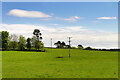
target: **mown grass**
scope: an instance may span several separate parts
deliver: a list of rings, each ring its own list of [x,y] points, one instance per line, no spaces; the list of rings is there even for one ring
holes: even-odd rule
[[[71,58],[68,57],[68,49],[47,49],[47,52],[42,52],[18,51],[3,51],[2,54],[2,68],[3,72],[2,74],[3,78],[117,78],[118,76],[118,52],[102,51],[92,51],[86,50],[72,49],[71,52]],[[55,58],[57,57],[64,57],[62,58]]]

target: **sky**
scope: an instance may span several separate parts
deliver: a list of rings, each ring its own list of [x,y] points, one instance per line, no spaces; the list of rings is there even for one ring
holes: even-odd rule
[[[68,38],[66,37],[72,37],[71,41],[72,40],[71,44],[72,46],[76,46],[79,44],[83,45],[85,47],[90,46],[96,48],[117,48],[118,46],[118,25],[117,21],[118,13],[118,3],[116,2],[3,2],[2,5],[2,25],[0,28],[0,30],[6,30],[10,32],[10,34],[24,35],[27,39],[27,37],[31,37],[33,36],[32,34],[35,28],[36,29],[40,29],[41,33],[42,33],[43,41],[45,45],[46,46],[50,46],[50,38],[53,38],[53,45],[54,47],[54,43],[58,41],[58,40],[66,42],[67,45],[68,43]]]
[[[2,0],[2,2],[119,2],[119,0]]]

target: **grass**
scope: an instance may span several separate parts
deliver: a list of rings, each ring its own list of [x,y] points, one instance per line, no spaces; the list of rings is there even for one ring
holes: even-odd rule
[[[38,52],[12,51],[3,51],[2,54],[2,74],[3,78],[117,78],[118,76],[118,52],[102,51],[92,51],[86,50],[72,49],[71,52],[71,58],[68,57],[68,49],[51,49],[53,50],[48,49],[47,52]],[[61,58],[55,58],[57,57],[63,57]]]

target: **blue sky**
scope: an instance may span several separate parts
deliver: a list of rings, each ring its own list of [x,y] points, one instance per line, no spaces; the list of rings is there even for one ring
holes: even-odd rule
[[[116,2],[3,2],[2,7],[2,16],[3,24],[11,25],[11,24],[36,25],[44,26],[48,28],[49,28],[49,30],[57,29],[57,30],[65,28],[72,27],[71,29],[76,28],[74,29],[75,31],[78,27],[82,29],[80,30],[88,30],[89,32],[93,31],[93,33],[95,32],[99,32],[103,31],[106,33],[108,32],[117,33],[118,29],[117,17],[118,13],[118,3]],[[43,16],[42,17],[38,15],[36,18],[30,11],[36,11],[42,13]],[[26,11],[31,14],[29,14],[25,16],[22,12]],[[80,33],[80,31],[76,31],[76,34]],[[9,28],[7,27],[6,27],[7,29]],[[56,32],[51,33],[52,34]],[[93,35],[95,34],[90,34]],[[102,34],[101,32],[100,34]],[[84,42],[83,44],[85,44]],[[17,12],[19,13],[16,13]]]
[[[104,30],[117,31],[117,19],[115,20],[97,20],[98,17],[117,17],[118,10],[117,3],[110,2],[102,3],[95,2],[91,3],[87,2],[83,3],[75,2],[74,4],[72,3],[62,3],[64,2],[59,3],[55,2],[51,3],[42,3],[38,2],[36,3],[30,2],[32,3],[27,2],[21,3],[17,3],[13,2],[15,3],[3,3],[3,23],[12,24],[39,24],[43,25],[54,24],[59,24],[59,26],[76,26],[80,25],[81,26],[85,26],[86,28],[93,29],[99,29]],[[13,16],[6,15],[8,14],[11,9],[18,9],[32,11],[40,11],[50,15],[52,13],[54,14],[51,21],[40,20],[40,18],[24,18]],[[72,17],[70,16],[78,16],[84,18],[75,22],[69,22],[60,20],[56,20],[55,17],[68,18]]]
[[[120,0],[68,0],[70,1],[66,0],[2,0],[2,2],[118,2]]]

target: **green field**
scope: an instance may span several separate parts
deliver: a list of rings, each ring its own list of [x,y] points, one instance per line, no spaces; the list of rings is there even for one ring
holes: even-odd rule
[[[3,51],[2,54],[2,74],[3,78],[117,78],[118,76],[118,52],[102,51],[92,51],[86,50],[72,49],[71,52],[71,58],[68,57],[68,49],[48,49],[47,52],[33,52],[25,51]],[[58,57],[61,56],[65,58],[55,58]]]

